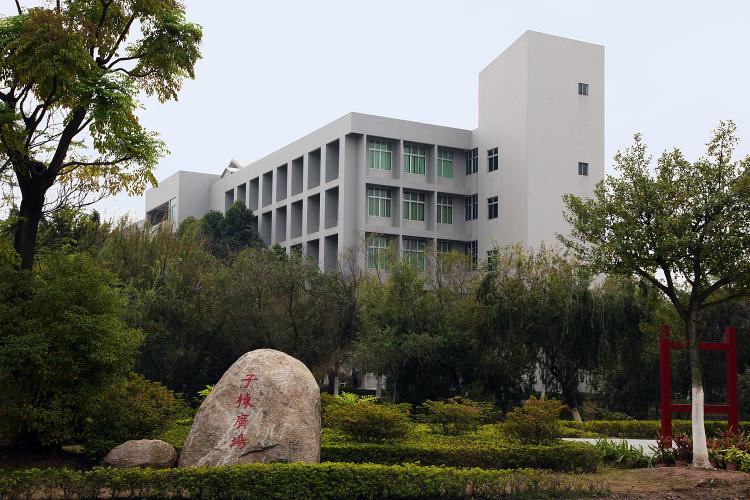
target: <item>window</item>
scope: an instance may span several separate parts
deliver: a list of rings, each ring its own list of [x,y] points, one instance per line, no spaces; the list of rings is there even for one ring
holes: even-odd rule
[[[382,188],[368,188],[368,215],[376,217],[391,217],[391,193],[390,189]]]
[[[176,224],[176,198],[173,198],[169,200],[168,207],[168,220],[172,222],[174,224]]]
[[[498,196],[488,198],[488,219],[493,219],[498,218],[499,207],[499,203]]]
[[[438,240],[437,245],[437,253],[442,255],[449,254],[452,250],[452,243],[449,241],[442,240]]]
[[[465,200],[465,220],[467,221],[478,218],[478,195],[474,194],[466,197]]]
[[[403,257],[408,264],[419,269],[424,269],[425,259],[425,241],[420,239],[410,238],[403,238],[403,249],[402,253]]]
[[[584,176],[588,176],[589,164],[584,162],[579,162],[578,165],[578,175]]]
[[[404,191],[403,210],[403,219],[418,221],[424,221],[425,196],[424,194],[410,191]]]
[[[426,161],[425,148],[422,146],[404,144],[404,160],[403,171],[407,173],[423,175],[425,174],[425,167]]]
[[[370,140],[368,147],[369,165],[371,169],[386,170],[392,170],[392,162],[391,143],[381,140]]]
[[[589,85],[586,83],[578,83],[578,93],[579,95],[588,96],[589,94]]]
[[[466,176],[478,172],[478,147],[466,152]]]
[[[465,251],[466,255],[470,257],[472,269],[476,269],[477,265],[478,247],[478,241],[474,240],[466,243]]]
[[[437,176],[444,178],[454,178],[453,151],[444,149],[438,149],[437,170]]]
[[[446,195],[437,195],[437,223],[442,224],[453,224],[453,197]]]
[[[498,148],[496,147],[488,150],[488,171],[491,172],[498,170]]]
[[[388,269],[388,241],[386,237],[377,235],[369,235],[367,239],[367,245],[368,267],[370,269]]]

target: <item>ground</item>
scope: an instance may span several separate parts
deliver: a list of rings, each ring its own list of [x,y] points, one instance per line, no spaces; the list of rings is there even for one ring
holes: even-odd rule
[[[723,470],[701,470],[688,467],[666,467],[664,468],[636,469],[625,470],[619,469],[606,469],[594,474],[587,474],[580,477],[581,480],[606,482],[611,493],[609,498],[626,499],[729,499],[750,498],[750,474]]]

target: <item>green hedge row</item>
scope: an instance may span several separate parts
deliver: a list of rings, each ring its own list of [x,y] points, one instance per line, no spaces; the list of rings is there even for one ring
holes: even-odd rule
[[[144,469],[123,469],[101,468],[85,471],[65,469],[30,469],[0,473],[0,498],[88,498],[107,497],[233,499],[247,498],[264,499],[331,499],[434,498],[457,499],[461,498],[542,497],[589,497],[606,493],[601,485],[567,481],[555,475],[531,470],[514,471],[425,467],[415,465],[389,466],[370,464],[257,464],[227,466],[208,468]]]
[[[504,469],[525,468],[544,469],[567,472],[596,471],[603,461],[601,452],[590,444],[571,442],[561,442],[550,446],[504,444],[490,445],[486,444],[460,445],[430,444],[429,446],[411,443],[389,443],[385,444],[367,443],[346,443],[324,444],[321,449],[321,461],[332,462],[376,463],[388,465],[410,463],[457,467],[477,467],[485,469]]]
[[[561,424],[565,427],[580,432],[596,434],[601,437],[610,437],[640,439],[656,439],[660,433],[660,422],[656,420],[622,420],[620,421],[588,421],[582,422],[566,421]],[[717,421],[709,420],[705,422],[707,437],[716,437],[722,432],[726,431],[727,425],[726,421]],[[680,433],[691,434],[691,420],[673,420],[673,433]],[[740,422],[740,429],[745,432],[750,431],[750,422]],[[569,437],[566,433],[565,437]]]

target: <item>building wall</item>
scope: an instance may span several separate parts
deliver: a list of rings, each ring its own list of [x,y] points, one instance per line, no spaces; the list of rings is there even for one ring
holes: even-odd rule
[[[325,270],[335,267],[338,253],[361,244],[367,233],[389,234],[401,252],[404,236],[421,238],[434,245],[439,240],[452,240],[459,251],[465,242],[478,240],[480,260],[496,245],[519,243],[529,246],[556,243],[556,234],[568,231],[562,216],[562,195],[569,192],[586,196],[603,174],[603,47],[596,45],[528,31],[479,74],[478,128],[472,131],[356,113],[348,114],[257,161],[243,167],[233,161],[221,176],[179,172],[146,194],[146,211],[178,195],[178,219],[202,215],[209,210],[225,211],[235,200],[244,201],[258,217],[258,231],[265,242],[312,255]],[[367,190],[371,185],[391,189],[391,218],[369,217],[367,211]],[[371,139],[387,140],[392,146],[392,171],[374,170],[368,164],[368,144]],[[422,145],[426,152],[426,170],[423,176],[403,172],[403,146],[410,143]],[[415,190],[425,195],[425,222],[403,220],[402,205],[405,190]],[[437,158],[440,147],[454,151],[454,179],[437,177]],[[443,193],[453,197],[453,225],[437,224],[437,197]],[[478,219],[464,221],[464,197],[478,194]],[[466,152],[477,147],[480,165],[476,174],[465,174]],[[499,170],[488,172],[488,149],[499,148]],[[499,218],[488,220],[488,197],[499,196]],[[589,163],[589,176],[578,176],[578,161]],[[578,82],[589,83],[589,96],[578,96]],[[364,250],[359,261],[364,265]]]

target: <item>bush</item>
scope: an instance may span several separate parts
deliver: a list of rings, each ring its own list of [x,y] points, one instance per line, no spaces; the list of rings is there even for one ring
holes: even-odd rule
[[[328,416],[335,421],[335,426],[349,434],[356,442],[378,442],[402,439],[406,436],[412,425],[407,413],[400,408],[392,405],[380,404],[361,400],[354,404],[344,405],[337,408],[334,415]]]
[[[479,425],[486,421],[487,417],[491,414],[493,409],[491,403],[475,402],[467,399],[451,398],[444,402],[427,400],[421,405],[420,410],[423,414],[419,420],[429,424],[433,431],[442,433],[444,435],[456,435],[471,431],[476,431]]]
[[[586,443],[562,442],[549,446],[475,442],[470,444],[442,443],[391,443],[387,444],[365,443],[346,443],[324,444],[321,449],[321,460],[333,462],[347,462],[393,464],[418,463],[425,465],[435,465],[457,467],[478,467],[486,469],[525,468],[545,469],[569,472],[594,472],[602,463],[602,455],[600,450]]]
[[[560,401],[549,399],[537,399],[533,397],[521,403],[523,405],[506,414],[505,430],[510,439],[526,444],[546,444],[554,442],[559,433],[559,414],[565,406]]]
[[[150,438],[156,433],[163,431],[179,416],[185,416],[187,407],[174,393],[159,383],[146,380],[143,376],[132,373],[128,379],[117,382],[89,402],[83,434],[83,444],[88,455],[101,456],[115,446],[127,440]]]
[[[564,480],[557,476],[539,471],[462,469],[411,465],[401,466],[386,466],[374,464],[247,464],[207,468],[135,469],[100,468],[87,471],[64,469],[34,469],[0,472],[0,496],[11,498],[51,497],[78,498],[109,497],[234,499],[255,498],[283,499],[316,498],[326,499],[343,498],[371,499],[390,498],[440,498],[447,499],[517,497],[535,498],[546,497],[590,497],[605,494],[604,489],[598,484]]]
[[[660,422],[656,420],[628,420],[624,421],[597,421],[575,422],[565,422],[564,426],[569,429],[593,434],[600,437],[610,437],[640,439],[657,439],[660,434]],[[727,430],[727,421],[706,420],[705,425],[707,437],[717,437]],[[673,420],[673,434],[683,433],[691,435],[691,420]],[[740,431],[750,431],[750,422],[740,422]],[[564,437],[577,437],[566,435]]]
[[[649,467],[653,464],[653,459],[645,454],[644,450],[640,447],[630,445],[625,441],[616,442],[608,439],[603,439],[596,442],[596,448],[601,451],[604,461],[614,465],[626,468],[638,468]]]
[[[89,257],[79,254],[65,255],[52,252],[44,258],[33,272],[18,269],[0,261],[0,383],[0,420],[11,434],[30,444],[55,445],[74,443],[80,439],[85,425],[84,417],[88,403],[106,393],[107,387],[125,377],[132,366],[135,353],[144,338],[142,332],[129,328],[124,321],[125,299],[112,275],[102,269]]]

